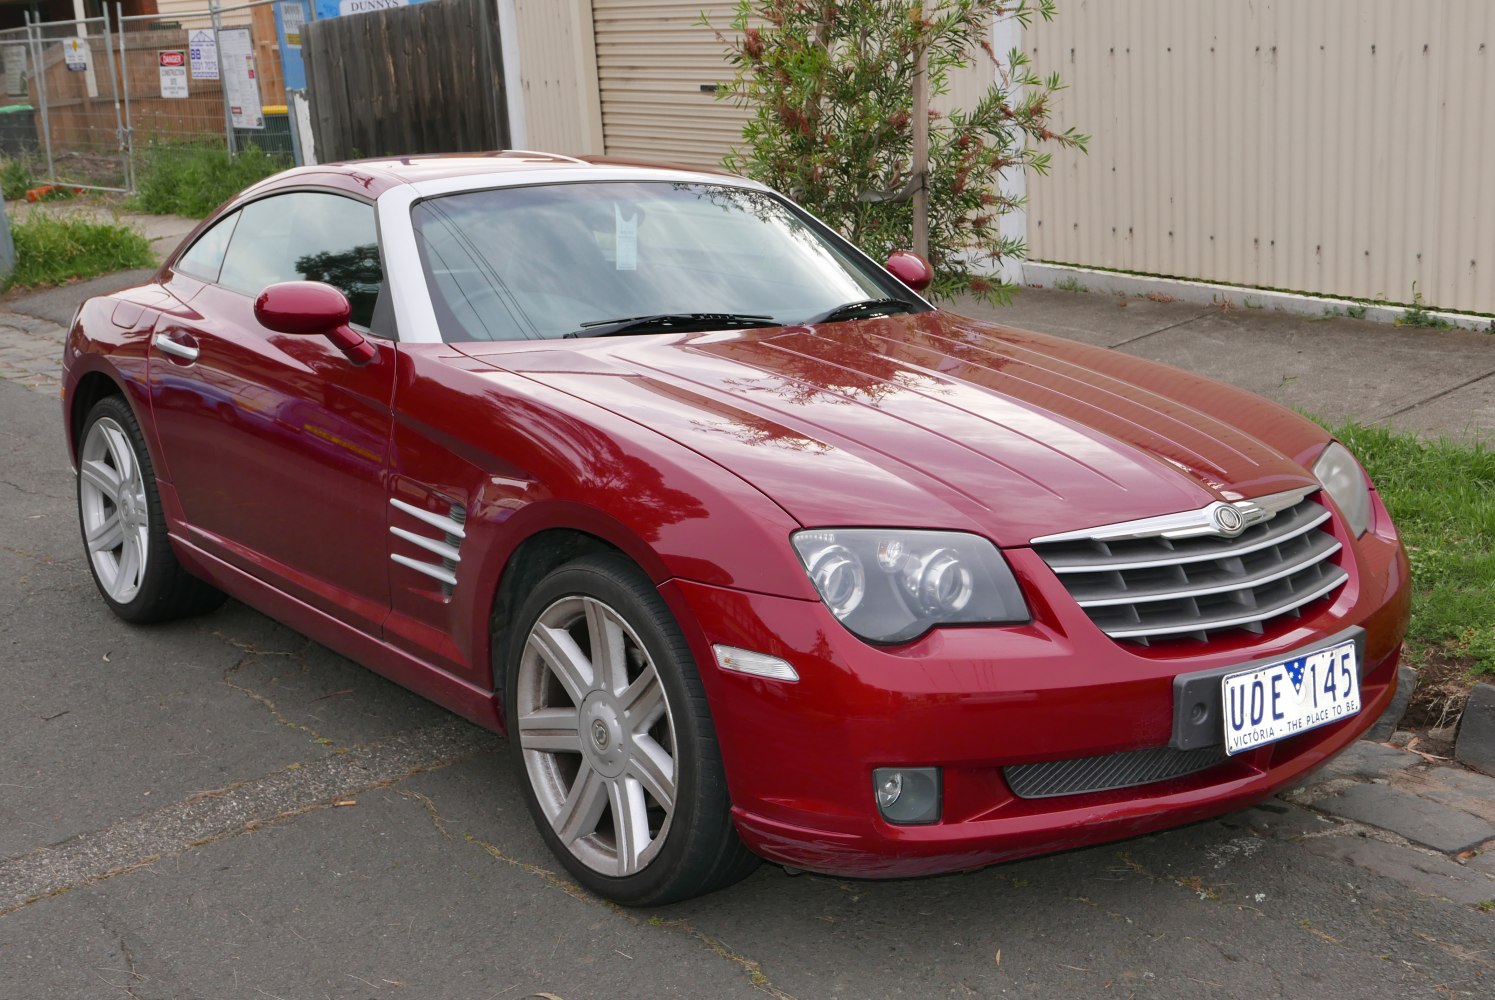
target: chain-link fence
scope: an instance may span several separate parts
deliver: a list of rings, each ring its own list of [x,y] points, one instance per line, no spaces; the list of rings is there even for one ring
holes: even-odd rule
[[[135,189],[139,171],[165,158],[189,156],[204,148],[240,150],[253,146],[288,163],[301,160],[287,109],[284,52],[299,75],[300,27],[313,15],[310,0],[258,0],[226,7],[211,1],[207,7],[127,17],[118,3],[99,17],[57,22],[28,21],[24,28],[0,31],[0,61],[8,104],[0,105],[0,157],[25,160],[32,173],[58,185],[121,191]]]

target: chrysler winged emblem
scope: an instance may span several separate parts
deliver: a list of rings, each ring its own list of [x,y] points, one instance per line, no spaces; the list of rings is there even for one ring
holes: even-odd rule
[[[1219,503],[1213,506],[1211,518],[1215,531],[1220,535],[1226,537],[1236,537],[1247,528],[1270,518],[1271,513],[1250,501],[1240,501],[1233,504]]]

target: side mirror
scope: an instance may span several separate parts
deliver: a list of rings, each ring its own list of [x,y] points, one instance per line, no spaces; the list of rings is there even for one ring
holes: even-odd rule
[[[360,334],[349,326],[350,306],[346,296],[339,290],[325,283],[309,281],[293,281],[270,285],[255,299],[254,312],[257,321],[267,329],[283,334],[324,336],[356,365],[366,364],[378,355],[377,349]]]
[[[888,271],[901,282],[915,292],[920,292],[929,286],[933,277],[932,269],[927,261],[920,255],[909,251],[895,251],[889,257],[885,266]]]

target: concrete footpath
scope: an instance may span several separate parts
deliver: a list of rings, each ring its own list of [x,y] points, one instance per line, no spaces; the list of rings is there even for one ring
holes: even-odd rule
[[[1495,443],[1495,336],[1469,331],[1416,329],[1330,316],[1315,319],[1263,309],[1207,307],[1108,294],[1024,288],[1012,306],[993,308],[965,301],[954,306],[956,312],[1074,339],[1194,371],[1247,389],[1278,402],[1333,422],[1352,420],[1415,431],[1425,436]]]
[[[83,296],[140,280],[132,273],[0,301],[0,524],[0,870],[0,998],[442,998],[892,998],[1000,996],[1170,998],[1488,996],[1495,992],[1495,779],[1422,752],[1384,727],[1296,788],[1257,807],[1187,828],[960,875],[885,883],[790,875],[771,865],[720,894],[654,911],[627,912],[587,896],[559,872],[524,810],[505,743],[234,602],[199,620],[135,629],[111,617],[94,591],[82,554],[56,404],[57,363],[65,325]],[[1495,440],[1495,336],[1423,331],[1077,293],[1028,290],[1006,311],[963,310],[1202,371],[1334,420],[1354,418],[1470,440]]]

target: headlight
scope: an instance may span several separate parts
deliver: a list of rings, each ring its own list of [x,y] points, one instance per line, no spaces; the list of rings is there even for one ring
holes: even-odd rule
[[[1312,472],[1339,507],[1354,535],[1359,538],[1369,527],[1371,507],[1370,494],[1366,476],[1355,459],[1345,447],[1337,442],[1332,442],[1314,464]]]
[[[853,633],[873,643],[897,643],[914,639],[938,624],[1019,624],[1029,622],[1029,611],[1010,569],[994,545],[982,537],[958,532],[866,529],[803,530],[792,535],[792,542],[814,586],[828,608]]]

